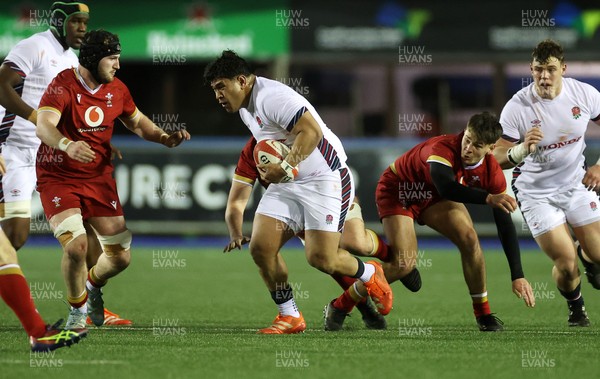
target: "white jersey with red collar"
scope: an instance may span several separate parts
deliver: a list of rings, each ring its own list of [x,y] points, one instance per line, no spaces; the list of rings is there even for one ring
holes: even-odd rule
[[[505,106],[501,113],[500,122],[503,128],[503,138],[515,143],[524,141],[525,134],[531,127],[540,126],[544,136],[543,140],[538,144],[536,152],[527,156],[521,165],[517,166],[514,171],[513,185],[517,191],[527,192],[529,196],[541,197],[569,190],[575,183],[580,183],[585,173],[583,153],[586,147],[584,136],[589,122],[600,119],[600,93],[591,85],[569,78],[563,78],[561,93],[552,100],[539,98],[533,83],[517,92]]]
[[[285,144],[291,147],[294,143],[295,137],[290,132],[303,114],[308,111],[317,122],[322,130],[323,136],[317,147],[309,156],[298,165],[298,175],[294,181],[299,182],[304,179],[311,178],[346,167],[346,154],[338,137],[327,127],[314,108],[305,98],[289,87],[277,81],[256,76],[248,106],[239,110],[240,117],[250,130],[257,141],[268,139],[282,140]]]
[[[49,29],[48,31],[37,33],[28,38],[21,41],[12,49],[3,61],[14,69],[24,80],[22,85],[16,88],[23,101],[33,108],[37,109],[41,98],[47,87],[57,74],[65,69],[78,66],[78,59],[75,53],[70,49],[65,50]],[[35,125],[27,120],[13,114],[0,106],[0,143],[5,141],[11,145],[19,147],[37,148],[40,142],[35,133]]]

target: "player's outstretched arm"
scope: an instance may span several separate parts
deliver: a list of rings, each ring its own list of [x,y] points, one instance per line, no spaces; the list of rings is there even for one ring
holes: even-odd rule
[[[191,137],[187,130],[180,130],[170,134],[166,132],[155,124],[146,116],[138,110],[138,114],[132,118],[122,118],[121,120],[129,130],[148,141],[162,144],[170,148],[175,147],[182,143],[185,140],[190,140]]]
[[[535,300],[531,286],[524,276],[522,267],[519,243],[515,227],[511,216],[498,208],[494,208],[493,213],[498,235],[508,262],[511,274],[512,290],[518,298],[522,298],[527,306],[531,307],[535,306]]]
[[[455,178],[455,174],[452,168],[443,164],[435,162],[430,162],[429,166],[431,179],[439,194],[445,199],[457,202],[479,204],[486,204],[487,192],[477,188],[471,188],[458,183]]]
[[[243,223],[243,214],[252,192],[252,185],[244,184],[234,181],[232,183],[229,194],[225,214],[225,219],[230,235],[230,242],[224,248],[223,252],[228,252],[236,248],[241,250],[241,246],[250,242],[250,238],[243,235],[242,229]]]
[[[508,213],[515,211],[517,207],[516,201],[511,196],[504,194],[492,195],[487,192],[477,188],[471,188],[461,184],[456,181],[454,172],[451,167],[435,162],[430,162],[430,174],[434,185],[442,197],[449,200],[462,203],[481,204],[487,204],[494,208],[498,208]]]

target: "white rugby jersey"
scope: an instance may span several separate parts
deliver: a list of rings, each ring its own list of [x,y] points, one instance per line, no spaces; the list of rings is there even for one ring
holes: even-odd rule
[[[15,89],[25,103],[33,108],[37,109],[42,96],[48,85],[57,74],[65,69],[78,66],[78,59],[75,53],[70,49],[65,51],[60,43],[52,34],[50,30],[43,32],[37,33],[28,38],[21,41],[12,49],[6,57],[4,63],[8,64],[24,78],[23,84]],[[35,125],[28,121],[10,112],[0,106],[0,143],[5,141],[12,146],[38,148],[40,141],[35,134]]]
[[[527,156],[522,164],[516,167],[513,174],[513,188],[518,196],[518,191],[523,191],[534,197],[540,197],[568,190],[581,181],[585,173],[583,152],[586,147],[584,137],[589,121],[600,120],[600,93],[590,85],[571,78],[563,78],[561,93],[552,100],[539,98],[533,83],[517,92],[502,110],[500,121],[503,128],[503,138],[515,143],[524,141],[526,131],[535,126],[541,126],[544,136],[543,140],[538,144],[536,152]]]
[[[295,180],[296,182],[346,167],[346,154],[338,137],[327,127],[314,108],[305,98],[286,85],[274,80],[256,76],[249,103],[247,108],[240,108],[239,113],[242,120],[250,130],[257,141],[268,139],[282,140],[289,148],[293,145],[295,138],[290,132],[303,114],[308,111],[317,122],[322,130],[323,137],[313,152],[298,165],[298,175]]]

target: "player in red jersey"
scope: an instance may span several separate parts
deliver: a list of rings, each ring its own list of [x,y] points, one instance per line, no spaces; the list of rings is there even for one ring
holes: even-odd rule
[[[253,157],[253,152],[257,142],[254,137],[250,137],[241,153],[236,166],[229,194],[225,215],[226,222],[230,233],[230,242],[224,247],[224,252],[228,252],[250,242],[250,237],[243,235],[242,228],[244,211],[251,195],[254,184],[258,180],[262,187],[266,188],[269,184],[261,179]],[[388,245],[373,231],[365,228],[360,205],[355,198],[346,217],[344,227],[340,241],[340,248],[347,250],[355,255],[377,258],[384,262],[389,261],[388,254]],[[385,329],[387,324],[384,317],[377,312],[371,300],[368,298],[356,305],[367,327],[373,329]],[[338,275],[331,275],[345,291],[357,279]],[[415,268],[413,275],[420,285],[419,271]],[[409,282],[404,284],[413,291],[419,290],[411,287]],[[303,237],[300,232],[298,237]]]
[[[502,129],[496,117],[487,112],[471,116],[465,131],[459,134],[439,136],[417,145],[400,157],[383,172],[376,190],[376,202],[386,237],[390,244],[391,262],[383,264],[387,280],[392,282],[404,276],[415,266],[417,254],[417,240],[413,221],[427,225],[451,240],[460,250],[464,276],[472,298],[475,317],[481,331],[503,331],[502,322],[491,313],[487,297],[484,258],[473,223],[463,203],[486,204],[492,207],[500,239],[510,266],[513,292],[525,301],[527,306],[535,306],[535,301],[531,287],[523,274],[516,231],[510,215],[517,207],[516,201],[506,193],[506,180],[499,165],[491,153],[502,133]],[[353,286],[331,304],[334,308],[348,312],[357,301],[357,291]]]
[[[104,320],[102,289],[108,279],[123,271],[130,263],[131,233],[126,226],[114,179],[110,143],[115,119],[119,118],[127,128],[145,140],[173,147],[190,138],[188,131],[180,130],[169,135],[138,110],[127,88],[114,74],[120,68],[119,61],[121,47],[117,36],[104,30],[87,32],[80,49],[79,68],[62,71],[50,84],[40,103],[36,133],[42,142],[38,151],[36,166],[38,182],[37,186],[45,213],[55,236],[63,247],[62,269],[67,288],[67,299],[72,307],[66,327],[75,328],[84,326],[87,313],[95,325],[100,326]],[[87,272],[85,260],[87,245],[83,220],[88,221],[95,230],[104,250],[96,265]]]

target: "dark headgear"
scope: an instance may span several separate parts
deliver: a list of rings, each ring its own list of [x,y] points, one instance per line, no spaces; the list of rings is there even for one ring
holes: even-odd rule
[[[100,61],[104,57],[121,53],[121,46],[117,35],[104,30],[93,30],[86,33],[79,51],[79,64],[89,70],[97,81],[101,82],[98,76],[98,65]]]
[[[50,9],[51,14],[50,19],[50,29],[54,31],[63,47],[68,48],[66,37],[66,26],[69,18],[76,14],[84,14],[89,15],[89,8],[86,4],[79,2],[71,2],[67,1],[65,2],[54,2]]]

